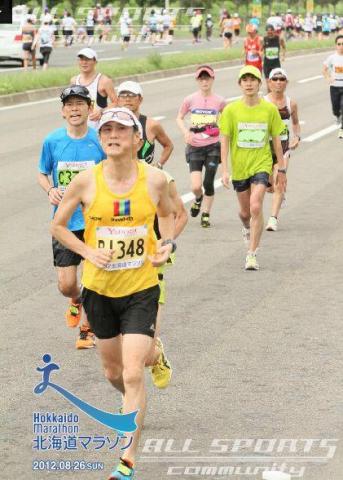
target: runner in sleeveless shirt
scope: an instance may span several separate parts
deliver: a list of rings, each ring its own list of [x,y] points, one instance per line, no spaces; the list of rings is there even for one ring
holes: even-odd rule
[[[106,377],[117,390],[123,394],[123,414],[138,410],[136,421],[138,427],[134,434],[132,443],[125,450],[116,469],[110,475],[109,480],[131,480],[134,475],[134,465],[146,407],[146,394],[144,382],[144,366],[153,342],[158,304],[159,293],[157,267],[164,264],[177,246],[172,239],[174,235],[174,224],[165,175],[157,169],[137,160],[135,153],[142,137],[142,127],[132,112],[125,108],[112,108],[103,113],[99,126],[100,142],[108,158],[91,170],[83,172],[73,179],[62,201],[52,224],[52,234],[69,249],[85,258],[82,282],[84,286],[84,306],[93,329],[98,339],[97,343]],[[85,218],[85,243],[80,241],[66,226],[69,218],[78,204],[82,204]],[[157,212],[163,242],[157,247],[152,223]]]
[[[93,49],[87,47],[78,52],[80,74],[71,78],[71,84],[83,85],[89,90],[94,106],[93,112],[89,115],[89,126],[90,126],[96,129],[103,110],[109,107],[115,106],[117,103],[117,99],[112,80],[105,75],[96,72],[97,54]]]
[[[247,34],[248,32],[248,37],[244,41],[244,63],[247,65],[251,65],[257,67],[262,73],[262,44],[261,39],[258,34],[256,25],[252,24],[248,24],[246,28]]]
[[[264,54],[263,65],[263,72],[267,81],[270,73],[274,68],[281,68],[280,58],[281,56],[281,61],[285,61],[285,56],[286,46],[285,42],[283,38],[276,34],[274,27],[271,25],[266,25],[266,35],[263,40],[262,49]]]
[[[146,163],[153,164],[161,169],[168,160],[173,150],[173,144],[169,137],[166,133],[160,122],[144,115],[140,114],[140,109],[143,99],[143,92],[139,83],[131,81],[127,81],[120,84],[117,89],[118,97],[118,105],[129,109],[138,117],[143,129],[143,144],[138,153],[138,158],[143,159]],[[162,150],[159,160],[154,159],[155,145],[155,140],[161,145]]]
[[[280,136],[281,143],[284,157],[284,166],[287,171],[290,155],[290,151],[297,148],[301,139],[300,134],[300,126],[298,114],[298,107],[296,102],[286,95],[286,90],[288,82],[288,77],[286,71],[280,68],[276,68],[270,72],[269,81],[269,85],[270,93],[263,98],[268,101],[274,104],[278,108],[281,118],[285,125],[285,130]],[[274,168],[274,188],[272,203],[272,213],[268,221],[266,228],[267,231],[277,231],[278,227],[278,220],[281,206],[284,196],[276,183],[277,168],[276,164],[277,160],[271,143]],[[292,129],[292,140],[290,142],[290,135]]]

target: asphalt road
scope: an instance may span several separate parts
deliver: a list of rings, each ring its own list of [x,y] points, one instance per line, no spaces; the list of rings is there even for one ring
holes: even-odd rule
[[[195,51],[193,49],[202,50],[205,48],[210,50],[223,49],[223,42],[221,38],[214,35],[209,43],[204,39],[199,43],[195,45],[192,44],[192,38],[190,33],[189,38],[174,39],[173,43],[169,45],[162,42],[157,42],[154,46],[149,43],[139,41],[135,43],[130,44],[126,51],[122,51],[119,41],[102,43],[96,42],[91,46],[98,54],[99,61],[104,60],[115,60],[147,56],[154,52],[158,52],[162,55],[169,55],[175,53]],[[60,67],[71,66],[75,64],[75,60],[80,49],[88,45],[78,43],[74,44],[70,47],[66,48],[59,43],[53,50],[50,58],[49,65],[55,67]],[[0,72],[8,72],[22,70],[18,66],[18,62],[0,62]],[[241,38],[238,43],[242,43]]]
[[[303,142],[292,158],[288,177],[287,208],[282,211],[279,232],[264,232],[259,257],[260,272],[244,272],[245,248],[237,215],[237,203],[233,190],[218,188],[212,217],[213,227],[205,231],[200,228],[198,219],[191,219],[178,244],[177,263],[168,273],[168,298],[163,320],[162,337],[173,367],[173,380],[167,391],[154,389],[147,371],[149,402],[136,478],[142,480],[181,479],[262,478],[261,470],[270,467],[296,472],[307,480],[341,480],[343,468],[342,440],[342,315],[343,309],[342,272],[343,227],[341,222],[343,169],[342,141],[338,140],[330,109],[328,87],[319,76],[325,53],[288,59],[285,64],[291,79],[289,92],[299,103]],[[0,241],[1,317],[2,335],[1,356],[2,398],[0,411],[3,455],[1,479],[106,479],[118,456],[107,440],[102,448],[93,438],[111,436],[109,430],[88,418],[51,388],[39,397],[32,390],[42,378],[36,367],[43,365],[42,355],[49,352],[61,370],[52,374],[53,381],[100,409],[115,412],[120,406],[120,397],[103,378],[96,350],[76,351],[74,347],[76,331],[66,329],[63,317],[66,303],[57,290],[48,229],[50,210],[46,196],[36,184],[37,164],[43,137],[61,124],[60,105],[57,101],[0,109],[1,226]],[[175,126],[176,113],[183,97],[196,88],[192,76],[186,76],[144,83],[144,112],[160,118],[176,146],[168,167],[182,195],[190,191],[182,137]],[[79,413],[79,436],[92,437],[87,449],[78,442],[78,450],[51,449],[43,450],[32,449],[36,435],[32,432],[33,412]],[[78,472],[32,470],[33,460],[54,460],[59,467],[68,468],[64,460],[104,463],[104,470]],[[215,91],[227,98],[239,95],[236,66],[218,71]],[[265,216],[270,213],[270,197],[266,197]]]

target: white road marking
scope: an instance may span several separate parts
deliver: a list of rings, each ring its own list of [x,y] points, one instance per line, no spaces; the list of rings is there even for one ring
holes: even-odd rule
[[[117,57],[111,57],[99,58],[99,61],[104,61],[115,60],[119,60],[123,58],[124,57],[120,57],[116,56]]]
[[[299,123],[300,125],[304,125],[306,122],[304,120],[300,120]]]
[[[319,75],[311,77],[310,77],[300,80],[299,79],[297,83],[302,84],[313,81],[318,79],[322,79],[323,77],[323,75]]]
[[[180,51],[176,51],[162,52],[159,54],[163,55],[169,55],[174,54],[183,53],[183,52],[179,50]]]
[[[155,119],[154,120],[158,121],[162,120],[166,118],[165,116],[155,116],[151,118]]]
[[[302,141],[307,142],[312,142],[321,138],[339,129],[339,125],[337,125],[335,124],[321,130],[302,139]]]
[[[188,193],[182,195],[181,198],[184,204],[188,203],[193,200],[194,200],[194,195],[192,192],[188,192]],[[214,188],[217,189],[223,186],[222,183],[221,179],[216,179],[214,183]]]

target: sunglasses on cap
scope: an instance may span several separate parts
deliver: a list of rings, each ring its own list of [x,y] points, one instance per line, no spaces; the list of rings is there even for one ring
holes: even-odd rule
[[[85,99],[91,104],[91,100],[89,90],[85,87],[81,85],[74,85],[72,86],[67,88],[63,90],[60,96],[62,102],[64,102],[68,97],[72,96],[72,95],[81,97]]]
[[[102,115],[99,124],[99,130],[107,123],[112,121],[117,122],[123,125],[132,126],[135,130],[139,132],[141,138],[143,137],[143,133],[141,125],[135,117],[135,116],[130,114],[130,112],[120,111],[116,111],[106,110]]]
[[[274,77],[270,79],[275,82],[277,81],[286,82],[287,80],[287,78],[285,77]]]

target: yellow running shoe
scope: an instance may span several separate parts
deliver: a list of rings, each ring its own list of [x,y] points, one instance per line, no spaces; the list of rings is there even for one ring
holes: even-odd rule
[[[95,347],[95,336],[93,332],[87,327],[81,326],[80,328],[80,332],[79,336],[76,341],[76,349],[89,349]]]
[[[66,322],[68,327],[73,328],[77,327],[79,324],[81,319],[82,311],[82,305],[81,303],[75,304],[71,302],[65,314]]]
[[[169,361],[164,352],[164,348],[160,338],[156,338],[156,345],[160,351],[160,355],[157,364],[152,367],[151,368],[152,381],[156,387],[161,389],[166,388],[169,384],[171,380],[172,374],[172,369]]]

